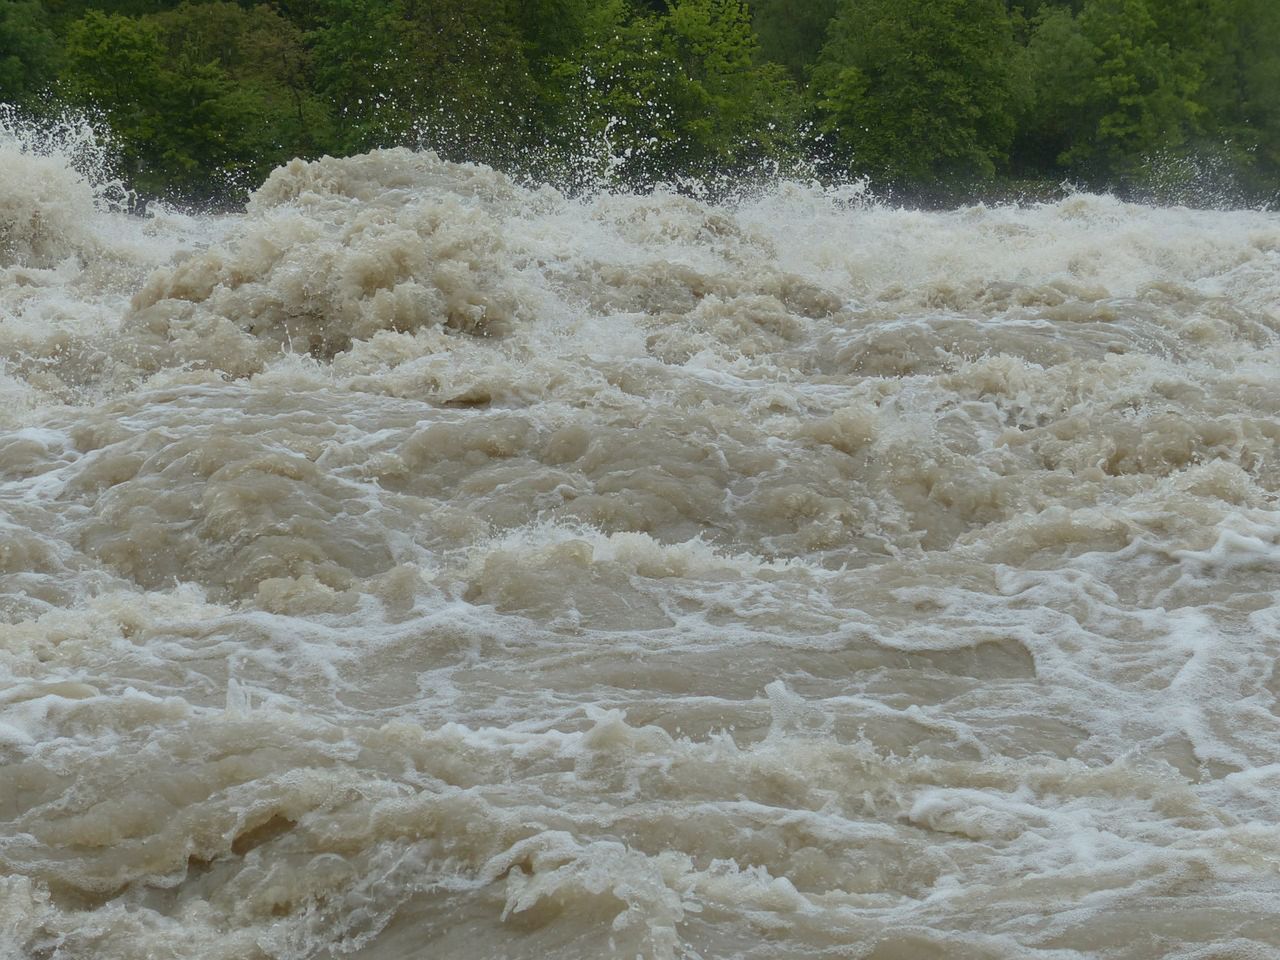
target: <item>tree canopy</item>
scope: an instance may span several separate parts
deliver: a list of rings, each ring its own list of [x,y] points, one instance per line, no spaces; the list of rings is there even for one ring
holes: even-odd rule
[[[1246,198],[1271,199],[1280,185],[1280,5],[1270,0],[732,0],[140,0],[0,0],[0,99],[34,115],[75,105],[107,120],[120,147],[121,172],[141,191],[189,200],[228,200],[284,159],[402,144],[431,146],[456,159],[476,159],[573,188],[606,176],[630,186],[796,170],[860,177],[907,194],[965,196],[1014,180],[1052,183],[1067,177],[1112,188],[1142,188],[1162,163],[1210,164]]]
[[[823,127],[853,168],[869,171],[896,182],[919,183],[959,177],[966,180],[990,178],[1004,160],[1014,135],[1021,59],[1002,0],[841,0],[828,31],[828,39],[812,72],[815,105]]]

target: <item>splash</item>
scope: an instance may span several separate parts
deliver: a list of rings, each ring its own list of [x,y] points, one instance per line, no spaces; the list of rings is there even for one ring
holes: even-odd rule
[[[140,203],[115,174],[114,149],[87,117],[70,114],[34,122],[8,107],[0,105],[0,356],[2,389],[16,401],[0,413],[2,419],[50,401],[100,397],[110,390],[105,348],[134,289],[158,266],[179,252],[199,246],[210,233],[210,224],[155,203],[147,204],[146,216],[131,216]]]

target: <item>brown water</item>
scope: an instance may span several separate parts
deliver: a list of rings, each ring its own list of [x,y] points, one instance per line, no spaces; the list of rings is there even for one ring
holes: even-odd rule
[[[1085,194],[1052,205],[914,213],[795,183],[725,206],[665,194],[574,199],[408,151],[291,165],[274,173],[241,215],[128,217],[58,155],[23,153],[12,137],[0,150],[0,953],[17,958],[841,958],[1280,957],[1280,448],[1280,216],[1140,207]]]

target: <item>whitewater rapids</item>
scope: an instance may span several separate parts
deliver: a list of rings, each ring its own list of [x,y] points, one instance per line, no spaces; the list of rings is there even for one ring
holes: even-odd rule
[[[719,205],[667,193],[572,197],[403,149],[279,168],[236,216],[128,215],[60,154],[28,150],[0,143],[0,956],[22,960],[595,958],[1267,958],[1280,954],[1280,215],[1163,209],[1081,194],[1050,204],[917,213],[798,183]]]

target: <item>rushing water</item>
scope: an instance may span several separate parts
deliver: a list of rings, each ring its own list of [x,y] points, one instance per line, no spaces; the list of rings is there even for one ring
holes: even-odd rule
[[[575,199],[404,150],[276,170],[240,216],[128,216],[59,155],[24,154],[11,139],[0,156],[0,957],[52,960],[372,958],[1247,958],[1280,956],[1280,346],[1280,216],[1149,208],[1085,194],[1047,205],[917,213],[792,183],[722,206],[666,194]]]

